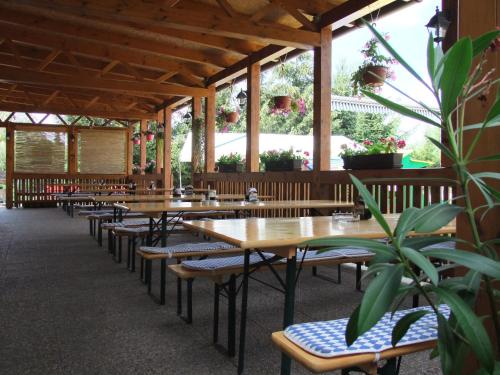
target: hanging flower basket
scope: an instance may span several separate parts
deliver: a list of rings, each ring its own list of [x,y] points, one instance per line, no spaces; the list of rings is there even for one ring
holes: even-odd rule
[[[387,77],[388,73],[388,67],[384,66],[367,66],[364,73],[362,77],[364,85],[374,87],[379,87],[383,85],[384,81]]]
[[[147,133],[146,136],[146,140],[149,141],[153,141],[154,139],[154,133]]]
[[[291,109],[292,102],[292,98],[289,96],[276,96],[273,98],[274,102],[274,108],[282,111],[289,112]]]
[[[133,136],[132,139],[134,145],[140,145],[141,143],[141,139],[140,135],[137,135],[137,134]]]
[[[239,119],[239,113],[235,111],[231,112],[227,112],[225,115],[225,119],[227,123],[236,123]]]

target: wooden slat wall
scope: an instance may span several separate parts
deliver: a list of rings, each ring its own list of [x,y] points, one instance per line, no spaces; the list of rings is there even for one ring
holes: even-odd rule
[[[348,171],[326,171],[320,172],[316,179],[313,172],[224,173],[194,174],[194,183],[196,187],[213,188],[219,193],[238,194],[245,193],[249,187],[255,187],[260,195],[271,195],[277,200],[303,200],[312,199],[311,192],[315,182],[328,189],[328,199],[343,201],[353,201],[356,195],[355,190],[351,182]],[[377,183],[376,181],[367,183],[367,187],[372,193],[383,213],[397,213],[410,206],[419,207],[444,200],[450,200],[454,195],[455,187],[443,179],[453,177],[453,171],[449,168],[441,168],[439,169],[397,170],[367,170],[350,172],[362,180],[381,178],[391,178],[395,181]],[[262,212],[261,216],[267,217],[274,216],[294,216],[310,214],[307,210],[291,210],[283,210]],[[433,178],[437,180],[426,181],[425,178]]]

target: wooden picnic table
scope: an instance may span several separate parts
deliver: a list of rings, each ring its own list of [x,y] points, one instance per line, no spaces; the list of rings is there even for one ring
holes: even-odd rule
[[[375,219],[351,222],[351,221],[334,220],[331,216],[315,217],[283,218],[256,218],[202,221],[187,221],[182,224],[187,228],[234,245],[244,250],[244,264],[243,271],[240,334],[238,373],[243,372],[246,328],[247,305],[248,301],[249,257],[251,252],[259,250],[270,252],[286,258],[285,297],[283,324],[284,329],[293,323],[294,315],[294,300],[297,264],[296,258],[297,250],[297,245],[305,241],[326,237],[349,237],[378,239],[387,236]],[[456,230],[455,224],[453,223],[433,233],[433,235],[454,234]],[[281,374],[289,374],[291,362],[289,357],[282,355]],[[391,229],[395,228],[399,215],[384,215]]]
[[[91,197],[92,200],[99,203],[138,202],[160,202],[164,200],[177,201],[199,201],[206,200],[206,196],[199,194],[177,196],[161,194],[162,195],[123,195],[101,196],[97,196]],[[223,201],[242,201],[246,198],[244,194],[219,194],[216,198],[216,200]],[[274,199],[272,196],[260,196],[259,199],[266,200]]]

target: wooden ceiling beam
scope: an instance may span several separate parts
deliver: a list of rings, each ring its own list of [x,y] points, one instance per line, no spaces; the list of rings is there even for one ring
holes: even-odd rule
[[[271,0],[271,2],[275,4],[288,13],[299,22],[307,29],[311,31],[317,31],[318,29],[315,23],[307,18],[307,17],[298,10],[295,6],[290,4],[287,0]]]
[[[0,13],[1,20],[22,25],[29,25],[45,32],[51,32],[70,36],[81,39],[83,38],[99,42],[106,45],[125,46],[181,60],[212,65],[219,68],[226,67],[241,59],[242,55],[229,51],[206,51],[184,47],[182,41],[173,42],[172,38],[166,35],[154,34],[155,38],[143,38],[144,31],[121,25],[117,25],[86,16],[76,16],[62,12],[53,11],[39,8],[31,9],[37,14],[19,14],[8,9]],[[39,15],[48,14],[54,19],[48,19]],[[0,2],[0,9],[4,4]]]
[[[52,74],[48,73],[25,70],[0,66],[0,81],[14,83],[42,85],[52,87],[62,87],[85,88],[105,91],[154,94],[180,96],[207,96],[208,90],[203,88],[187,87],[169,84],[158,84],[154,82],[145,82],[121,81],[88,77],[82,78],[78,77]]]
[[[214,74],[220,70],[206,65],[185,62],[181,63],[177,61],[155,54],[149,53],[124,46],[112,46],[103,44],[96,41],[81,40],[67,36],[63,36],[55,34],[45,33],[27,26],[11,24],[0,22],[0,34],[16,41],[35,46],[42,46],[51,49],[69,50],[77,54],[92,57],[106,61],[114,60],[125,61],[132,65],[147,66],[167,71],[172,70],[184,74],[205,77]]]
[[[227,16],[232,17],[237,17],[242,15],[240,14],[238,14],[227,0],[216,0],[220,7],[223,9]]]
[[[40,64],[37,69],[38,71],[42,71],[58,57],[61,52],[60,50],[55,49],[54,48]]]
[[[42,104],[43,106],[47,106],[51,101],[55,99],[60,92],[59,90],[56,90],[44,100]]]
[[[42,113],[73,115],[84,115],[103,118],[132,119],[154,119],[157,113],[149,113],[137,111],[118,111],[83,109],[78,109],[68,108],[68,106],[35,106],[23,104],[7,103],[0,103],[0,111],[15,112]]]
[[[331,25],[334,30],[347,25],[379,9],[392,3],[397,0],[351,0],[339,5],[327,12],[322,14],[318,23],[319,28]]]
[[[94,18],[136,23],[146,22],[155,26],[165,26],[177,29],[204,33],[239,39],[250,40],[264,44],[274,44],[304,49],[309,49],[319,46],[319,33],[294,28],[274,23],[259,23],[251,22],[245,17],[234,18],[223,16],[218,13],[203,12],[183,9],[171,8],[167,10],[160,9],[151,17],[138,16],[136,11],[125,8],[120,13],[112,12],[103,7],[99,7],[97,3],[86,3],[79,7],[51,3],[44,1],[42,5],[46,7],[64,12],[70,12],[78,9],[81,15]],[[32,5],[40,5],[40,0],[16,0],[16,3]]]

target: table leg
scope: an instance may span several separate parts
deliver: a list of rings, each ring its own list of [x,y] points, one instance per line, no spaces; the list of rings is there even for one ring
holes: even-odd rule
[[[149,224],[149,234],[147,238],[147,246],[152,246],[153,237],[154,229],[154,218],[152,217],[150,217]]]
[[[164,211],[162,214],[161,221],[161,246],[164,247],[166,246],[167,240],[167,215]]]
[[[244,255],[244,262],[243,277],[241,289],[242,291],[241,311],[240,332],[239,353],[238,362],[238,374],[243,374],[244,364],[245,340],[246,332],[247,305],[248,303],[248,291],[249,269],[249,261],[250,251],[246,248]]]
[[[294,316],[295,289],[296,273],[296,256],[287,259],[286,276],[285,304],[283,323],[283,329],[287,328],[289,325],[293,324]],[[284,354],[282,354],[281,365],[281,375],[290,374],[291,366],[291,359]]]

